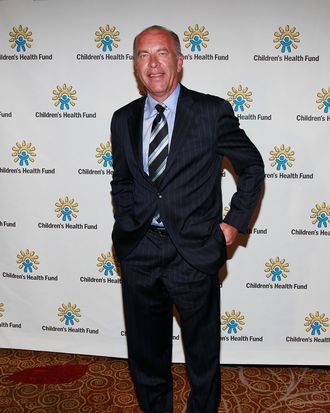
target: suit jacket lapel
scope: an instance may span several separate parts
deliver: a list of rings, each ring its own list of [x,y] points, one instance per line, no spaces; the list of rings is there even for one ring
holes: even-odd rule
[[[169,154],[163,178],[159,186],[163,186],[166,182],[172,166],[174,162],[177,158],[178,154],[184,143],[184,140],[187,139],[189,129],[191,125],[193,118],[193,112],[191,109],[194,102],[188,89],[181,85],[181,89],[178,101],[176,112],[175,120],[171,142]]]
[[[130,116],[128,120],[128,124],[130,137],[133,153],[135,155],[138,166],[143,170],[143,154],[142,145],[143,123],[144,107],[145,101],[145,97],[143,97],[136,101],[136,106],[134,106]]]

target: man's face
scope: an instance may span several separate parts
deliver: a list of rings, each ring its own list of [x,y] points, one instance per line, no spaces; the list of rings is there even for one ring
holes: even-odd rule
[[[149,94],[156,100],[162,102],[173,92],[177,85],[178,81],[178,73],[182,71],[183,58],[181,54],[177,55],[175,42],[168,32],[157,29],[150,29],[139,36],[136,42],[136,54],[134,67],[136,74],[145,87]]]

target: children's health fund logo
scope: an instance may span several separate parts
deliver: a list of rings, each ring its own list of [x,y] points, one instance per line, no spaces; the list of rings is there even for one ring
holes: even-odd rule
[[[58,281],[58,276],[53,275],[36,273],[39,267],[40,263],[38,254],[34,251],[29,249],[21,249],[17,254],[16,258],[16,262],[18,269],[21,273],[17,273],[9,271],[3,271],[2,276],[6,279],[26,280],[31,281]]]
[[[253,56],[253,60],[259,62],[270,62],[268,61],[277,62],[318,62],[320,57],[319,55],[313,56],[309,54],[296,54],[297,49],[300,47],[301,41],[301,33],[297,30],[295,26],[291,26],[287,24],[288,25],[281,26],[274,32],[273,37],[273,43],[275,43],[274,48],[279,53],[275,55],[269,54],[256,54]]]
[[[300,114],[296,115],[296,121],[315,122],[330,122],[330,86],[327,87],[322,87],[316,94],[316,99],[315,101],[320,114],[316,115],[312,112],[308,114]]]
[[[32,33],[28,28],[29,27],[24,27],[24,29],[22,25],[17,26],[19,27],[13,27],[12,31],[9,32],[10,40],[9,38],[10,45],[11,43],[11,48],[16,49],[17,52],[26,52],[27,48],[31,48],[31,43],[33,42]]]
[[[35,167],[34,166],[37,155],[36,147],[30,142],[26,140],[22,140],[21,142],[16,142],[16,144],[11,148],[12,150],[11,156],[13,161],[18,167],[14,168],[3,166],[5,167],[0,167],[0,173],[15,174],[55,174],[56,172],[55,168]]]
[[[278,179],[293,180],[291,179],[314,180],[314,173],[310,172],[298,172],[292,171],[294,164],[296,160],[295,155],[295,151],[289,146],[282,144],[280,146],[276,146],[269,152],[270,156],[269,158],[270,164],[274,172],[268,172],[265,174],[266,178],[271,179]]]
[[[73,222],[77,219],[79,211],[78,206],[79,206],[75,199],[68,196],[58,199],[55,203],[55,207],[54,211],[59,222],[54,223],[52,222],[38,222],[38,229],[50,229],[85,230],[97,230],[98,226],[97,224],[79,223]]]
[[[312,219],[312,223],[316,225],[319,229],[325,228],[329,228],[327,224],[330,224],[330,203],[328,206],[324,201],[321,205],[317,204],[316,203],[315,208],[312,208],[311,211],[312,213],[310,217]]]
[[[95,37],[95,42],[97,42],[97,48],[102,48],[103,53],[104,52],[113,52],[113,47],[118,49],[120,38],[117,36],[121,35],[114,25],[110,28],[109,24],[104,27],[100,26],[98,31],[95,32],[96,38]]]
[[[249,289],[290,290],[304,291],[308,289],[308,283],[304,284],[294,283],[293,284],[286,282],[290,272],[290,265],[285,258],[281,258],[277,256],[266,261],[264,265],[264,272],[265,276],[270,282],[266,283],[258,281],[248,282],[246,284],[246,288]]]
[[[54,91],[53,89],[53,95],[52,99],[54,102],[55,107],[59,107],[61,111],[62,110],[69,110],[70,108],[75,106],[75,102],[73,101],[77,100],[76,94],[76,90],[74,90],[72,86],[68,86],[64,83],[62,87],[58,85]]]
[[[12,151],[13,151],[12,155],[14,159],[14,163],[15,162],[19,163],[20,166],[29,166],[29,164],[34,162],[35,161],[34,157],[36,157],[36,148],[30,142],[26,142],[24,139],[21,143],[17,142],[16,144],[17,145],[12,147]]]
[[[314,312],[316,313],[309,313],[309,316],[305,317],[305,322],[304,326],[306,327],[306,331],[309,333],[313,336],[320,336],[321,334],[326,332],[328,327],[329,327],[329,322],[328,324],[329,319],[324,313],[320,315],[319,311]]]
[[[104,144],[102,143],[101,142],[100,147],[96,148],[96,154],[97,162],[105,168],[111,168],[113,167],[113,163],[112,150],[110,142],[109,141]]]
[[[206,48],[207,46],[207,42],[209,42],[209,38],[207,37],[209,33],[205,28],[204,26],[199,27],[198,23],[194,27],[190,26],[189,26],[187,31],[183,32],[186,37],[183,38],[183,40],[186,44],[185,45],[186,48],[190,48],[191,52],[201,52],[202,48]]]
[[[65,323],[66,326],[72,326],[76,324],[74,323],[79,323],[79,318],[81,317],[80,310],[77,306],[76,304],[71,305],[70,301],[67,305],[63,304],[62,305],[58,310],[58,316],[60,317],[60,321]]]
[[[96,47],[101,51],[97,54],[89,52],[83,52],[77,53],[76,58],[79,61],[120,61],[133,60],[133,55],[129,53],[120,53],[116,52],[120,48],[121,34],[117,28],[108,24],[104,26],[100,26],[95,32],[94,42],[96,43]]]
[[[273,41],[275,44],[275,49],[280,49],[281,53],[285,54],[286,53],[290,53],[298,48],[298,43],[300,43],[300,38],[299,40],[300,33],[296,30],[295,26],[291,27],[288,25],[286,25],[285,28],[281,27],[279,27],[279,31],[274,32],[274,37]]]
[[[61,219],[64,222],[71,222],[73,218],[77,218],[77,214],[79,211],[77,207],[78,207],[78,203],[73,200],[75,199],[69,199],[69,197],[65,197],[64,199],[60,198],[58,202],[55,203],[56,208],[55,209],[56,214],[57,212],[57,217]]]
[[[97,163],[101,168],[97,169],[89,168],[79,168],[77,172],[80,175],[102,175],[113,176],[113,163],[112,148],[109,140],[105,143],[101,143],[99,147],[96,148],[96,152],[95,157],[97,159]]]
[[[275,260],[271,258],[268,262],[265,263],[265,268],[264,270],[266,273],[267,278],[272,278],[270,279],[274,282],[281,282],[282,280],[287,278],[287,274],[289,271],[289,264],[285,262],[285,259],[281,259],[278,257],[276,257]]]
[[[61,324],[62,323],[65,325],[58,327],[59,326],[44,325],[41,327],[42,331],[47,332],[53,332],[76,333],[91,334],[95,335],[99,334],[99,329],[92,328],[88,327],[79,327],[78,325],[82,317],[80,308],[76,304],[72,304],[69,301],[68,304],[62,304],[57,310],[57,315]]]
[[[9,42],[10,48],[14,50],[15,53],[10,55],[8,54],[0,54],[0,60],[9,61],[15,61],[19,60],[30,61],[47,61],[52,60],[53,57],[52,54],[32,53],[28,53],[32,47],[33,43],[32,31],[26,26],[20,25],[12,27],[9,33]]]
[[[329,323],[329,317],[325,313],[321,313],[317,310],[315,313],[311,312],[305,317],[304,321],[305,321],[303,325],[308,336],[286,336],[286,342],[291,343],[330,343],[330,337],[323,336],[328,331]]]
[[[233,310],[230,312],[226,312],[221,316],[221,320],[222,330],[227,334],[221,337],[221,341],[228,342],[226,341],[243,342],[263,342],[263,336],[258,337],[250,335],[249,336],[240,334],[245,326],[245,316],[239,311]]]
[[[193,26],[188,26],[187,30],[184,31],[184,35],[183,40],[185,47],[192,53],[184,54],[184,59],[188,61],[192,60],[209,61],[229,61],[229,54],[213,53],[206,53],[206,49],[210,40],[209,35],[209,31],[202,25],[196,24]]]
[[[310,217],[311,223],[315,228],[312,230],[305,228],[295,228],[291,229],[291,235],[312,236],[330,236],[330,205],[325,202],[315,204],[315,207],[312,207],[310,211]]]
[[[245,108],[250,108],[250,103],[254,100],[250,97],[252,96],[252,92],[248,90],[248,86],[243,88],[240,84],[237,89],[234,87],[232,87],[232,90],[227,92],[228,97],[229,96],[228,100],[231,104],[233,106],[234,110],[236,113],[240,112],[244,112]]]
[[[101,253],[97,259],[97,263],[96,268],[99,274],[96,276],[80,276],[80,282],[86,283],[103,284],[121,284],[121,279],[119,276],[121,271],[120,269],[120,265],[116,257],[112,255],[110,251],[106,253]]]
[[[17,254],[17,260],[18,268],[23,271],[23,279],[29,280],[40,281],[58,281],[58,276],[53,276],[41,274],[34,273],[38,270],[39,263],[40,265],[39,256],[35,252],[28,249],[24,250],[21,250],[19,254]]]
[[[28,274],[33,272],[33,271],[38,269],[38,265],[40,264],[38,255],[33,251],[29,251],[28,249],[24,251],[22,249],[19,254],[17,256],[17,260],[18,268],[22,270],[24,274]]]
[[[266,273],[266,277],[270,279],[274,283],[270,284],[270,288],[281,289],[308,290],[308,284],[300,284],[296,283],[292,284],[286,282],[286,280],[290,271],[289,268],[289,263],[283,258],[276,257],[275,259],[270,258],[265,264],[264,272]]]
[[[77,91],[70,85],[64,83],[61,85],[57,85],[55,89],[52,90],[52,100],[54,105],[58,110],[57,112],[41,111],[35,112],[35,118],[55,118],[60,119],[64,118],[87,119],[95,119],[97,115],[96,112],[88,112],[84,111],[82,112],[74,110],[76,106],[76,102],[78,99],[77,95]]]
[[[227,92],[228,98],[227,100],[230,102],[234,110],[236,116],[241,120],[258,120],[256,121],[272,120],[272,115],[268,114],[254,113],[250,111],[253,102],[252,95],[252,91],[246,86],[243,87],[241,84],[237,86],[239,87],[234,86]]]
[[[99,272],[104,274],[106,276],[112,276],[118,273],[119,273],[119,265],[118,261],[114,258],[110,252],[106,253],[108,254],[101,253],[101,254],[97,259],[97,266],[99,270]]]
[[[285,147],[283,143],[280,147],[280,148],[276,146],[270,152],[271,157],[268,159],[271,161],[271,165],[273,168],[274,166],[277,171],[286,171],[288,166],[289,169],[293,166],[293,162],[295,161],[294,155],[294,151],[292,151],[290,146],[286,147]]]

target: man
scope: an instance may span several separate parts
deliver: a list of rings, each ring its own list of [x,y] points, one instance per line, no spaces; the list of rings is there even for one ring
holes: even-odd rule
[[[179,40],[176,34],[162,27],[153,26],[141,32],[134,40],[134,66],[136,76],[147,92],[146,96],[132,102],[114,113],[111,126],[114,171],[112,185],[115,222],[113,232],[114,247],[121,262],[123,299],[130,367],[140,405],[145,413],[172,413],[172,386],[171,367],[173,303],[178,310],[187,368],[191,384],[191,391],[187,406],[187,413],[213,413],[217,411],[220,390],[219,367],[220,324],[218,271],[226,259],[226,245],[232,244],[238,232],[245,232],[259,196],[264,176],[262,160],[258,151],[239,126],[229,103],[220,98],[188,90],[178,82],[183,63]],[[223,155],[230,159],[238,175],[237,191],[233,196],[230,210],[222,222],[221,169]]]

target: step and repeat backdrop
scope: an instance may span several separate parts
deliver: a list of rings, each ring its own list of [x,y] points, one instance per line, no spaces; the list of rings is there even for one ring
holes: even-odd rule
[[[329,275],[330,217],[329,164],[330,142],[330,75],[329,22],[330,4],[327,0],[309,1],[236,1],[231,3],[221,0],[167,2],[162,5],[146,0],[134,2],[59,0],[1,0],[0,5],[0,178],[1,186],[0,231],[0,343],[2,347],[126,357],[126,342],[122,308],[120,266],[112,250],[111,235],[113,216],[110,188],[113,170],[109,127],[113,111],[140,96],[133,72],[132,42],[135,35],[150,24],[166,25],[180,35],[184,57],[183,84],[190,88],[226,98],[232,105],[242,127],[260,150],[265,161],[266,185],[261,205],[251,223],[248,235],[240,235],[238,245],[229,252],[229,261],[221,271],[221,363],[311,364],[326,365],[330,358],[330,280]],[[221,172],[226,215],[236,183],[229,164]],[[178,323],[174,318],[173,361],[183,361],[181,335]]]

